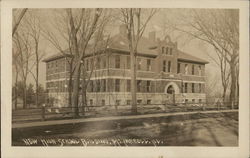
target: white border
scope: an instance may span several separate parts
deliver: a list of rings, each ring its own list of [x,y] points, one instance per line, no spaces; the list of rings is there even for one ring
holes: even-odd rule
[[[1,52],[1,75],[2,73],[1,82],[1,97],[2,103],[1,118],[2,124],[1,137],[2,151],[3,157],[23,157],[27,158],[30,157],[34,158],[55,157],[105,157],[109,158],[114,157],[133,157],[154,158],[161,155],[165,158],[175,157],[196,158],[194,157],[205,158],[215,157],[236,158],[243,158],[248,157],[249,145],[249,88],[249,40],[248,7],[249,5],[247,1],[180,1],[156,0],[152,1],[140,0],[127,1],[123,0],[86,0],[78,1],[62,0],[58,1],[52,0],[35,1],[27,0],[12,0],[8,1],[2,1],[1,8],[1,15],[2,19],[1,26],[1,47],[2,45]],[[239,147],[86,147],[88,148],[80,147],[11,147],[11,98],[12,70],[11,66],[12,60],[12,45],[11,35],[12,27],[12,8],[24,8],[22,7],[35,8],[71,8],[88,7],[92,8],[96,7],[111,8],[129,7],[158,8],[240,8],[240,96],[239,135]]]

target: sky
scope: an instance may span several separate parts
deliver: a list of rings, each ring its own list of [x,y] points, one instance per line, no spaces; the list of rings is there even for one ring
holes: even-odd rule
[[[219,73],[219,68],[215,63],[207,54],[208,52],[211,56],[215,56],[214,49],[209,45],[196,39],[191,40],[188,36],[183,33],[177,32],[167,28],[166,34],[170,35],[172,41],[178,43],[178,49],[192,55],[206,60],[210,63],[206,65],[206,70],[210,76],[209,78],[213,80],[220,80]],[[149,32],[155,31],[157,38],[164,38],[163,33],[163,28],[164,24],[174,21],[178,20],[179,12],[181,10],[173,9],[161,9],[152,18],[147,26],[143,36],[147,37]],[[29,10],[22,21],[21,25],[25,25],[26,19],[32,14],[39,18],[41,25],[43,29],[48,29],[56,35],[59,33],[54,28],[56,24],[58,27],[62,27],[55,23],[56,20],[60,18],[59,14],[63,12],[63,10],[45,9],[33,9]],[[45,58],[59,52],[47,39],[42,36],[40,40],[39,46],[39,50],[45,53],[44,59]],[[45,80],[46,78],[45,73],[46,75],[45,63],[40,62],[40,69],[39,80],[42,85],[45,86]],[[113,23],[106,28],[112,34],[110,35],[118,33],[119,23]],[[28,77],[28,82],[34,83],[34,80],[30,74]],[[15,13],[19,13],[18,9]],[[66,50],[66,44],[65,47]]]

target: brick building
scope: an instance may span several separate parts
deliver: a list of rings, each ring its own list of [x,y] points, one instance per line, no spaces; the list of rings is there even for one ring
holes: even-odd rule
[[[183,52],[177,48],[177,42],[172,42],[169,36],[162,40],[156,39],[156,35],[155,32],[150,32],[148,37],[142,37],[138,45],[137,60],[137,100],[138,104],[160,104],[166,102],[184,103],[185,102],[202,102],[206,100],[205,91],[205,66],[208,62]],[[87,97],[88,105],[128,105],[131,103],[130,82],[130,55],[126,38],[126,32],[124,26],[121,26],[118,34],[113,36],[110,40],[104,51],[99,51],[99,53],[93,53],[90,48],[86,53],[85,64],[89,76],[91,74],[89,83],[87,89]],[[58,100],[59,104],[66,106],[68,95],[69,65],[67,62],[67,58],[71,58],[69,54],[63,55],[61,53],[52,56],[44,60],[46,63],[46,88],[50,97],[53,97]]]

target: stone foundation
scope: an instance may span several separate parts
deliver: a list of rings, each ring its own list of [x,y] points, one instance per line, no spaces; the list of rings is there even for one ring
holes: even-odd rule
[[[137,93],[137,103],[140,104],[172,104],[175,102],[177,105],[183,103],[196,103],[205,102],[206,100],[206,96],[205,94],[197,93],[184,93],[178,94],[172,95],[174,94],[158,93]],[[87,105],[92,106],[97,106],[116,105],[130,105],[131,103],[131,97],[130,93],[126,92],[118,92],[114,93],[88,93],[87,96]],[[51,98],[55,98],[52,100],[54,100],[52,104],[56,107],[67,107],[68,99],[68,93],[50,93],[49,96]],[[80,107],[81,105],[81,97],[80,95],[79,99]]]

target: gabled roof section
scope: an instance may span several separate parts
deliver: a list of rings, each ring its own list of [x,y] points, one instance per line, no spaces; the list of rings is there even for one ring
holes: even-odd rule
[[[54,54],[42,60],[44,62],[48,62],[58,59],[65,57],[71,57],[72,56],[68,51],[68,50],[63,51],[65,52],[59,52],[61,53]]]
[[[152,41],[151,42],[148,38],[142,37],[139,42],[137,48],[139,56],[141,54],[146,55],[157,56],[158,54],[157,50],[151,48],[157,45],[156,44],[156,43]],[[117,34],[111,38],[108,47],[109,45],[109,48],[125,51],[129,51],[129,45],[126,37],[122,36],[122,34]]]
[[[205,60],[199,58],[191,55],[187,53],[183,52],[179,50],[178,51],[178,59],[179,61],[192,62],[204,64],[208,64],[209,62]]]

